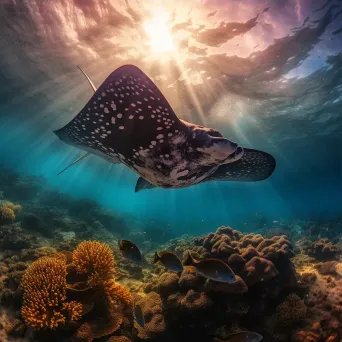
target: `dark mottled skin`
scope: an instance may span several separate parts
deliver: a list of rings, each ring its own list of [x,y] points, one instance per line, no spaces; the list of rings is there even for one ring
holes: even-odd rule
[[[185,187],[200,183],[214,176],[220,166],[232,164],[243,158],[244,149],[237,144],[223,137],[219,131],[179,120],[166,99],[156,86],[143,72],[133,65],[125,65],[115,70],[102,84],[78,115],[68,124],[55,132],[60,139],[69,144],[101,157],[112,163],[122,163],[137,173],[151,185],[166,188],[174,188]],[[271,155],[264,165],[270,165]]]

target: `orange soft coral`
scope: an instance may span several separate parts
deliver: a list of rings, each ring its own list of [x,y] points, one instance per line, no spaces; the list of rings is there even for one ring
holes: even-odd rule
[[[24,290],[23,303],[21,313],[26,323],[35,329],[48,328],[53,329],[66,322],[66,319],[76,320],[80,318],[82,310],[82,304],[75,302],[66,303],[66,274],[67,274],[65,261],[61,259],[52,257],[42,257],[30,265],[25,272],[22,278],[21,285]]]
[[[64,312],[68,314],[69,321],[70,320],[71,320],[75,321],[80,319],[81,318],[83,309],[82,304],[75,301],[70,301],[72,302],[67,302],[63,304],[62,308]]]
[[[111,279],[114,275],[114,270],[115,263],[113,254],[110,248],[106,244],[96,241],[84,241],[77,246],[73,253],[73,262],[78,272],[88,275],[88,284],[91,286],[95,286],[100,285],[104,281]]]
[[[296,333],[293,340],[296,342],[317,342],[321,340],[320,338],[320,334],[319,334],[315,332],[305,330],[301,330],[297,332]]]
[[[123,303],[124,305],[131,306],[133,302],[132,296],[126,287],[118,283],[116,283],[113,279],[104,282],[104,289],[107,299],[110,304],[119,303]]]

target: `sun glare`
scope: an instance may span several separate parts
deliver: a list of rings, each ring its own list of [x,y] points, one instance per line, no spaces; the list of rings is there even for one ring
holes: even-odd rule
[[[147,21],[143,24],[145,31],[148,35],[149,39],[148,45],[150,45],[152,51],[156,53],[165,53],[172,52],[175,48],[171,34],[167,24],[167,16],[161,12],[156,14],[153,18]]]

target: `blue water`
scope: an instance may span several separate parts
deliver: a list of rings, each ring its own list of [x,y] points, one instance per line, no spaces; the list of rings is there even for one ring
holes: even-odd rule
[[[59,141],[52,131],[68,123],[83,107],[92,94],[89,86],[76,67],[80,63],[96,85],[100,85],[109,73],[123,64],[132,63],[146,70],[152,63],[150,78],[163,71],[157,60],[146,61],[143,55],[112,56],[105,48],[128,50],[132,32],[139,29],[140,24],[125,13],[126,8],[117,1],[118,11],[133,22],[130,30],[120,29],[113,24],[100,25],[100,17],[108,15],[95,6],[97,1],[87,1],[85,6],[74,0],[74,5],[88,21],[82,27],[80,18],[69,17],[76,22],[73,33],[63,20],[74,11],[63,9],[63,1],[43,2],[21,3],[25,11],[10,1],[4,5],[0,4],[0,13],[12,13],[11,21],[8,17],[0,23],[2,31],[7,33],[0,38],[0,149],[1,164],[24,174],[44,177],[50,185],[77,198],[91,198],[123,215],[132,215],[145,223],[157,221],[179,234],[208,232],[218,225],[232,225],[238,228],[255,219],[256,215],[261,214],[272,220],[339,216],[342,212],[342,121],[341,112],[342,90],[342,34],[331,34],[341,27],[341,3],[330,1],[322,11],[312,12],[325,4],[322,0],[313,5],[307,1],[298,1],[299,8],[291,1],[280,2],[259,18],[256,26],[216,47],[211,45],[210,41],[199,43],[198,48],[207,48],[211,51],[204,57],[204,68],[210,76],[220,78],[215,70],[228,75],[217,89],[214,82],[200,87],[193,83],[194,98],[186,92],[174,93],[165,80],[155,80],[178,115],[186,120],[217,128],[228,138],[248,147],[260,149],[272,154],[277,160],[276,170],[268,180],[256,183],[211,182],[188,188],[171,190],[155,189],[134,193],[137,175],[124,166],[110,164],[96,157],[90,157],[58,177],[56,173],[83,153]],[[230,13],[225,21],[246,22],[268,5],[262,1],[241,1],[235,19]],[[208,1],[201,4],[198,11],[222,7],[220,20],[224,20],[226,11],[220,1]],[[301,25],[305,17],[310,14],[317,22],[309,22],[294,35],[290,29]],[[228,62],[211,69],[216,54],[225,54]],[[95,23],[105,32],[96,36],[87,26]],[[119,39],[108,42],[108,29],[116,30]],[[232,44],[247,45],[233,57]],[[253,58],[250,48],[260,42],[262,46]],[[205,28],[215,27],[215,20],[210,22],[208,17]],[[180,21],[187,9],[178,7]],[[146,3],[146,11],[154,6],[151,1]],[[196,71],[196,66],[188,62],[187,67]],[[170,10],[170,3],[165,1],[165,11]],[[132,1],[132,5],[138,11],[140,6]],[[193,22],[198,18],[194,8]],[[247,10],[248,3],[256,8]],[[297,8],[296,16],[290,11]]]

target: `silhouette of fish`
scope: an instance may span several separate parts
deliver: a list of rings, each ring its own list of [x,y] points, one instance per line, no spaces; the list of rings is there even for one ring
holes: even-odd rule
[[[254,332],[244,331],[245,332],[234,333],[236,334],[229,335],[227,339],[223,340],[216,338],[214,338],[214,342],[257,342],[262,341],[263,337],[263,336],[259,334]]]
[[[177,272],[181,272],[183,271],[183,267],[181,262],[177,255],[171,252],[165,251],[162,252],[156,253],[155,252],[154,263],[160,262],[161,263],[169,270]]]
[[[84,150],[87,154],[81,160],[89,154],[95,154],[112,163],[122,163],[141,176],[136,185],[136,191],[153,187],[172,188],[188,187],[202,182],[222,180],[255,181],[266,179],[272,174],[275,168],[275,160],[270,154],[260,151],[243,148],[236,143],[223,137],[219,131],[190,123],[178,118],[164,96],[153,82],[139,69],[132,65],[124,65],[111,73],[97,90],[86,75],[95,93],[77,116],[62,128],[54,132],[60,140],[68,144]]]
[[[137,322],[139,326],[143,328],[145,327],[145,323],[144,314],[142,309],[140,305],[134,302],[133,313],[135,321]]]
[[[237,281],[234,273],[232,269],[226,264],[222,261],[218,259],[212,258],[206,258],[198,260],[195,260],[189,252],[189,266],[193,266],[198,274],[203,276],[208,279],[219,282],[228,283],[234,283]]]
[[[118,245],[119,243],[119,248],[121,252],[124,257],[130,260],[138,263],[142,263],[142,257],[141,253],[139,249],[133,242],[126,240],[119,240]]]

